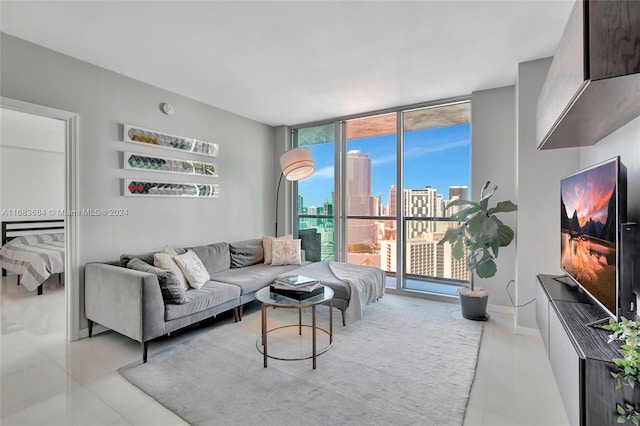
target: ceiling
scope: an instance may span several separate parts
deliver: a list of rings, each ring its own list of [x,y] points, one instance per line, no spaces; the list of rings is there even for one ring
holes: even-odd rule
[[[0,5],[0,27],[1,31],[133,78],[270,125],[292,125],[423,102],[467,95],[474,91],[514,84],[518,63],[553,55],[573,4],[571,0],[541,1],[349,1],[343,2],[287,1],[113,1],[2,1]]]

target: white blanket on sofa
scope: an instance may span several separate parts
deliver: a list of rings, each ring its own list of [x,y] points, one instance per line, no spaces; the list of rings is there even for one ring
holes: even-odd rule
[[[385,272],[378,268],[374,267],[335,262],[329,262],[329,267],[333,274],[339,279],[349,284],[351,291],[351,295],[348,307],[347,312],[351,321],[355,321],[363,318],[363,307],[383,297],[385,289],[386,279]]]

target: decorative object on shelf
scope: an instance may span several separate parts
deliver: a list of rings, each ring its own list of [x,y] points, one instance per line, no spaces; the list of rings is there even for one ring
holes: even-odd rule
[[[179,183],[159,182],[142,180],[128,179],[124,179],[124,192],[125,196],[158,196],[208,198],[218,198],[220,189],[218,184],[190,183]]]
[[[175,111],[174,107],[169,103],[162,103],[160,106],[163,113],[164,113],[167,115],[172,116]]]
[[[179,136],[135,126],[124,124],[124,142],[141,143],[171,149],[180,150],[197,154],[215,157],[219,149],[218,144],[181,136]]]
[[[461,225],[457,228],[448,229],[444,237],[438,244],[452,243],[452,253],[455,259],[459,260],[467,255],[467,269],[470,274],[470,285],[459,290],[462,314],[465,318],[475,320],[487,320],[490,316],[485,312],[489,294],[483,288],[474,288],[474,276],[476,272],[479,278],[494,277],[497,271],[497,266],[494,260],[498,257],[499,247],[507,247],[514,238],[514,230],[495,217],[495,213],[500,213],[516,211],[518,207],[510,201],[498,202],[495,207],[488,208],[489,200],[497,190],[497,184],[489,188],[490,181],[487,181],[482,188],[479,201],[455,200],[448,204],[447,209],[457,206],[467,206],[466,208],[452,215],[450,219],[460,221]]]
[[[632,321],[622,317],[619,323],[611,318],[608,325],[604,325],[603,328],[613,332],[609,337],[609,343],[618,340],[623,342],[619,350],[619,352],[622,358],[613,358],[612,361],[618,368],[617,372],[612,370],[611,375],[616,381],[615,389],[621,389],[623,385],[628,386],[632,389],[640,385],[640,323],[636,321]],[[618,415],[617,423],[624,423],[628,420],[637,426],[640,424],[640,407],[637,401],[624,401],[616,403],[616,411]]]
[[[194,175],[217,177],[216,168],[215,164],[197,161],[162,157],[154,155],[143,154],[128,152],[124,152],[124,168],[129,169],[153,171],[158,171]]]
[[[276,193],[275,231],[275,236],[278,237],[278,215],[279,193],[282,180],[284,176],[290,181],[296,181],[301,180],[311,175],[315,170],[315,165],[310,150],[305,147],[297,147],[283,153],[280,158],[281,174]]]

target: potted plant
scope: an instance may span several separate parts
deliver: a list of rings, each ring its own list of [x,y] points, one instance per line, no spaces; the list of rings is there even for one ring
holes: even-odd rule
[[[467,206],[450,217],[461,222],[460,227],[448,229],[444,237],[438,244],[450,243],[452,247],[452,253],[455,259],[460,260],[466,255],[467,261],[467,269],[471,275],[469,285],[459,290],[462,314],[465,318],[475,320],[486,320],[490,317],[486,312],[488,297],[486,290],[474,286],[474,277],[476,273],[479,278],[489,278],[494,276],[498,270],[495,260],[498,256],[499,248],[507,246],[511,243],[514,237],[514,230],[503,223],[495,214],[516,211],[517,207],[513,202],[509,201],[498,202],[495,207],[489,207],[489,201],[497,189],[497,185],[490,186],[490,181],[487,181],[482,188],[479,201],[455,200],[448,204],[447,209],[458,206]]]

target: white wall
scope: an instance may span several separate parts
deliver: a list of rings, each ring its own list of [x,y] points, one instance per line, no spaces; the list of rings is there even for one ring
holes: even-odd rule
[[[523,305],[536,297],[536,275],[541,273],[550,274],[561,274],[560,263],[560,225],[559,221],[560,179],[578,169],[579,157],[578,148],[569,148],[540,151],[536,149],[536,107],[538,97],[551,62],[551,57],[519,64],[516,84],[517,132],[517,191],[518,195],[517,242],[516,305]],[[516,328],[537,328],[535,316],[535,302],[516,310],[515,318]]]
[[[1,220],[42,219],[56,218],[55,214],[49,215],[50,210],[64,209],[65,197],[65,158],[64,154],[65,136],[65,123],[62,121],[0,108],[0,210],[2,214]],[[28,215],[30,209],[45,212],[45,214]]]
[[[260,237],[271,230],[274,219],[274,131],[271,127],[63,55],[5,34],[1,34],[1,96],[79,113],[79,209],[110,208],[127,209],[129,215],[122,217],[79,217],[79,264],[116,259],[123,253],[157,250],[168,244],[179,247]],[[181,175],[122,170],[122,152],[129,149],[143,153],[158,153],[159,149],[122,142],[121,123],[128,123],[176,134],[219,143],[220,151],[216,161],[220,178],[186,177],[189,181],[221,184],[221,196],[217,199],[146,198],[123,197],[121,180],[126,177],[173,181],[181,180]],[[170,102],[175,108],[175,114],[167,117],[158,107],[163,102]],[[162,154],[180,158],[207,158],[162,149]]]
[[[488,180],[498,185],[498,190],[492,199],[492,203],[508,200],[517,201],[516,183],[516,144],[515,121],[515,87],[509,86],[495,89],[473,92],[471,108],[471,196],[473,200],[478,200],[483,185]],[[501,249],[497,260],[498,272],[494,277],[487,279],[476,279],[475,284],[487,289],[489,293],[489,309],[496,309],[496,305],[507,308],[512,305],[505,290],[506,283],[515,278],[516,252],[516,244],[512,244],[508,247]],[[500,220],[515,229],[516,221],[516,213],[500,214]]]

